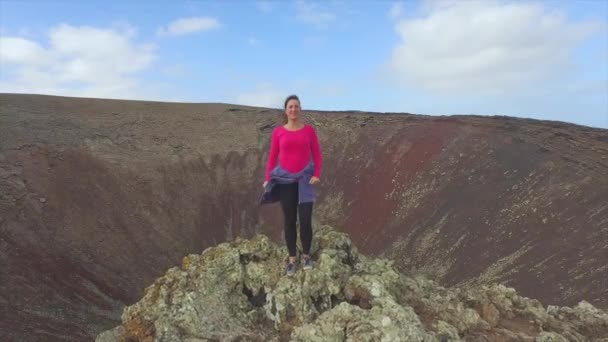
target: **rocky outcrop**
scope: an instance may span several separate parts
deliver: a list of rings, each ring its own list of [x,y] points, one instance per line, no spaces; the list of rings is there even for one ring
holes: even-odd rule
[[[416,341],[583,341],[608,339],[608,314],[584,301],[573,308],[544,306],[539,301],[520,296],[514,289],[498,284],[466,288],[445,288],[421,276],[399,273],[390,260],[367,257],[358,252],[348,235],[322,225],[315,232],[312,253],[317,263],[313,270],[299,270],[293,278],[284,275],[286,249],[275,244],[265,235],[259,234],[250,239],[238,239],[208,248],[199,255],[184,256],[181,267],[173,267],[148,287],[140,301],[123,309],[122,325],[98,336],[97,342],[125,341]]]

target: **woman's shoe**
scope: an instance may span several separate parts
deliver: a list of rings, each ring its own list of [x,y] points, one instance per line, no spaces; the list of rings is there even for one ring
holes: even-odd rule
[[[309,256],[305,257],[304,258],[303,269],[305,270],[309,270],[313,268],[314,263],[311,257]]]
[[[295,263],[288,263],[287,266],[286,274],[290,277],[295,275],[296,271],[296,267]]]

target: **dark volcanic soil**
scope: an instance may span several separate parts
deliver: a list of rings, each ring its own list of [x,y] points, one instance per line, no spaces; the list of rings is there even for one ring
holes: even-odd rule
[[[281,219],[279,206],[257,206],[270,133],[281,117],[277,110],[220,104],[185,104],[0,94],[0,335],[3,341],[84,340],[118,324],[122,306],[138,301],[145,287],[185,256],[237,236],[249,237],[260,230],[281,242]],[[349,233],[363,253],[393,258],[403,272],[424,272],[445,285],[500,282],[516,288],[522,295],[538,299],[544,304],[573,305],[584,299],[603,309],[608,306],[608,131],[563,123],[503,117],[456,116],[430,116],[352,112],[307,112],[305,117],[318,131],[324,155],[324,167],[314,219]]]

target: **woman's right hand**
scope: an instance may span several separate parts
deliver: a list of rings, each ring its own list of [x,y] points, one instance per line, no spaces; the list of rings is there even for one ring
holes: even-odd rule
[[[264,181],[263,184],[263,188],[265,188],[268,182],[269,181]]]

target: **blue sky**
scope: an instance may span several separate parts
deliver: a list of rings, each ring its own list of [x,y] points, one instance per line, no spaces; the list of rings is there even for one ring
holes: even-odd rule
[[[40,93],[58,95],[188,102],[225,102],[281,108],[283,98],[294,92],[301,97],[304,109],[331,110],[353,110],[445,115],[456,114],[505,115],[564,121],[608,129],[608,0],[522,1],[474,0],[452,1],[431,0],[413,1],[225,1],[54,1],[0,0],[0,92]]]

